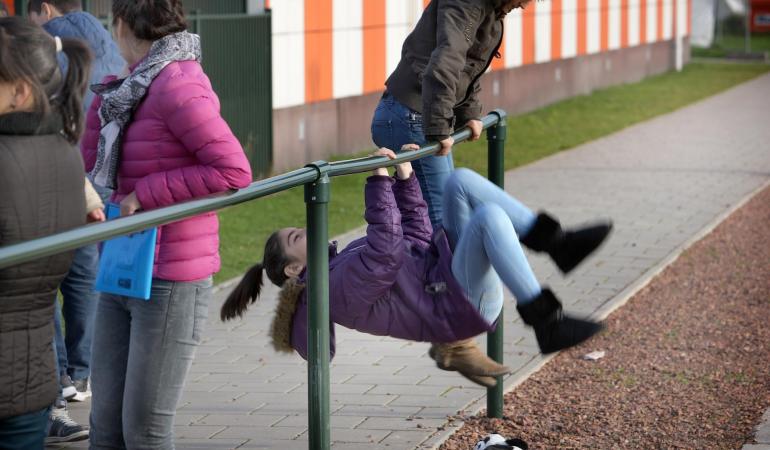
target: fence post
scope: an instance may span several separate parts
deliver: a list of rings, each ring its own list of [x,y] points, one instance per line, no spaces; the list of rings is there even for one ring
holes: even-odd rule
[[[324,160],[308,165],[319,171],[319,178],[314,182],[305,185],[305,197],[307,216],[307,231],[308,273],[307,284],[308,306],[308,409],[309,448],[315,450],[328,450],[330,446],[330,397],[329,354],[330,350],[329,335],[329,310],[328,205],[330,194],[330,180],[327,174],[330,166]]]
[[[506,123],[506,113],[501,110],[491,112],[499,117],[498,123],[487,130],[488,150],[488,177],[490,181],[501,188],[504,188],[504,148],[507,130]],[[501,310],[497,323],[496,330],[487,336],[487,353],[490,358],[503,364],[504,310]],[[501,418],[503,410],[503,376],[497,376],[497,386],[487,389],[487,417]]]
[[[15,14],[17,16],[26,17],[28,14],[28,0],[14,0],[14,4]]]

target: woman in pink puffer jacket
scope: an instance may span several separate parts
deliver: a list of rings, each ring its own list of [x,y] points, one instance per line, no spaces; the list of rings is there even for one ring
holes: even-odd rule
[[[112,201],[120,203],[123,216],[249,185],[252,173],[242,148],[221,116],[219,101],[201,67],[199,37],[186,32],[186,24],[179,0],[153,1],[114,0],[112,7],[116,39],[131,72],[125,79],[110,78],[93,88],[99,94],[90,109],[82,149],[86,166],[99,184],[116,189]],[[175,410],[207,316],[213,275],[220,267],[217,215],[208,213],[160,227],[158,231],[151,297],[149,301],[103,294],[98,305],[93,345],[92,371],[91,448],[173,448],[172,428]]]

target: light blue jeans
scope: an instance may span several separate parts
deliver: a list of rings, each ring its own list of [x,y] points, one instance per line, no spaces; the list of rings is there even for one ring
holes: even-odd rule
[[[371,129],[373,142],[379,147],[386,147],[398,153],[403,145],[412,143],[422,146],[426,144],[426,139],[423,133],[422,115],[404,105],[386,92],[383,96],[375,111]],[[440,225],[443,216],[442,197],[443,188],[454,168],[452,154],[445,156],[428,156],[412,162],[413,167],[421,188],[423,197],[429,207],[429,217],[434,228]]]
[[[176,408],[181,397],[185,379],[195,355],[208,314],[208,304],[212,295],[212,277],[190,282],[177,282],[153,279],[149,301],[102,293],[97,309],[94,334],[91,376],[93,397],[90,418],[90,449],[121,449],[164,450],[173,449],[173,425]]]
[[[533,273],[518,239],[527,234],[536,221],[536,214],[520,202],[482,176],[468,169],[460,168],[451,173],[444,190],[444,227],[453,250],[452,271],[458,282],[464,287],[469,299],[478,309],[481,315],[490,323],[496,320],[503,306],[503,284],[512,292],[519,304],[530,303],[541,293],[541,287]]]

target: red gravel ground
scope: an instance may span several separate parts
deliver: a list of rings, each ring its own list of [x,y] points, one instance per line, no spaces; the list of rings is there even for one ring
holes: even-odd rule
[[[710,234],[689,249],[626,304],[607,319],[607,330],[585,345],[562,353],[505,398],[505,419],[469,418],[463,428],[441,446],[441,450],[470,450],[479,438],[491,432],[524,439],[535,449],[571,448],[588,449],[736,449],[753,440],[754,427],[761,421],[761,415],[770,405],[770,191],[768,187],[732,215]],[[579,357],[593,350],[605,350],[607,356],[597,361],[585,361]]]

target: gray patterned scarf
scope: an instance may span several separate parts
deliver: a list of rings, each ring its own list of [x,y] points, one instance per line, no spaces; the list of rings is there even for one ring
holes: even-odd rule
[[[112,82],[92,86],[92,90],[102,98],[102,104],[98,111],[101,123],[101,127],[96,162],[91,174],[95,184],[113,189],[117,189],[117,175],[120,158],[122,139],[125,130],[132,118],[133,113],[146,94],[149,87],[156,76],[169,64],[176,61],[201,60],[200,36],[183,31],[163,37],[153,43],[148,54],[127,78],[116,80]]]

